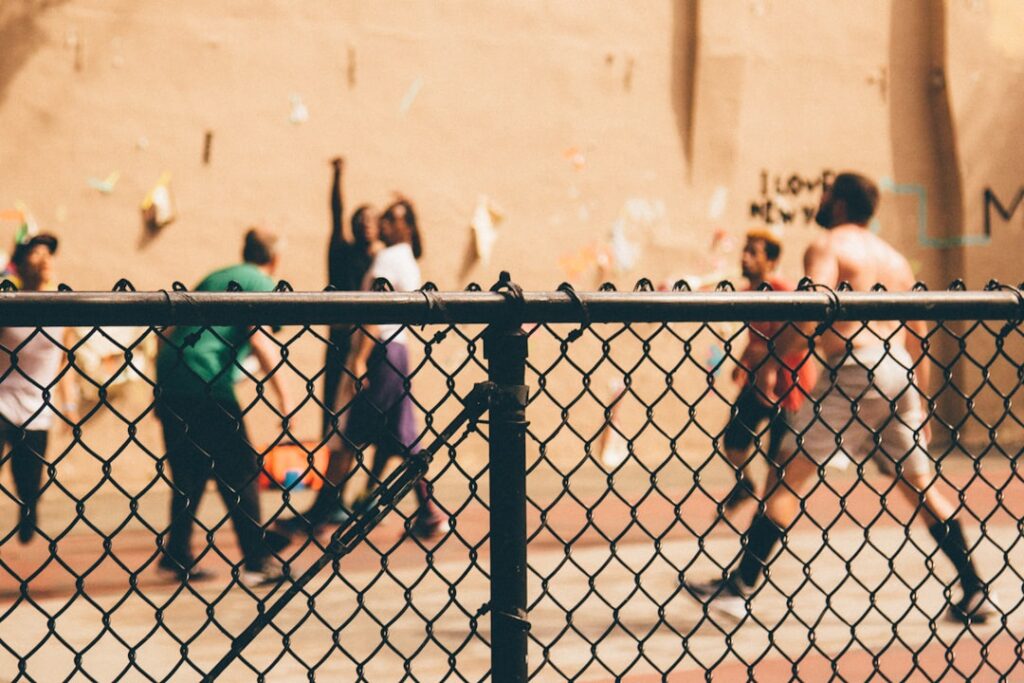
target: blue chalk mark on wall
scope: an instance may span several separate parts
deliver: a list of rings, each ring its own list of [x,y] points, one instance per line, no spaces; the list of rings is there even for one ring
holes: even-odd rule
[[[927,248],[937,248],[942,249],[969,246],[986,246],[990,244],[991,238],[990,234],[974,235],[959,235],[951,237],[936,238],[929,235],[927,227],[927,189],[921,184],[897,184],[890,178],[882,178],[880,184],[881,190],[900,195],[916,195],[918,203],[917,215],[918,219],[917,236],[920,245]],[[871,227],[874,232],[878,233],[877,221],[873,221]]]

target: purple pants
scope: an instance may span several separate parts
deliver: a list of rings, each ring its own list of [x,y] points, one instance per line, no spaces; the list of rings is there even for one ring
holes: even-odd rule
[[[343,435],[346,441],[357,448],[363,448],[371,445],[376,447],[375,460],[383,464],[388,457],[395,455],[405,456],[415,447],[419,437],[408,385],[408,353],[405,344],[393,341],[376,347],[368,360],[367,373],[368,388],[357,393],[348,411],[348,416]],[[434,523],[441,517],[431,498],[429,484],[422,478],[416,485],[415,491],[419,505],[417,516],[426,523]]]
[[[406,346],[398,341],[376,346],[371,354],[367,366],[367,379],[369,386],[364,390],[357,393],[350,408],[344,433],[345,439],[356,447],[377,446],[377,456],[405,455],[414,447],[418,439],[418,433],[408,386],[408,354]]]

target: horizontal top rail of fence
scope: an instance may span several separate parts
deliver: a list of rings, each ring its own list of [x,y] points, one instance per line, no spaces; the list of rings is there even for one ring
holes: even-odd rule
[[[911,292],[858,292],[830,289],[816,285],[794,292],[736,291],[726,282],[715,291],[688,291],[685,287],[663,292],[644,287],[630,292],[610,291],[584,292],[563,286],[557,291],[439,291],[430,287],[412,292],[377,291],[371,292],[295,292],[283,281],[277,291],[265,293],[237,292],[189,292],[185,290],[81,292],[67,290],[54,292],[0,292],[0,320],[4,326],[71,325],[230,325],[243,324],[298,325],[349,323],[480,324],[522,322],[555,323],[761,321],[916,320],[1024,320],[1024,299],[1019,288],[992,283],[984,291],[918,289]]]

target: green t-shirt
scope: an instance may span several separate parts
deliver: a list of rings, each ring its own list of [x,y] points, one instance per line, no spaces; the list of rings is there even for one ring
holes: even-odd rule
[[[215,399],[234,400],[234,384],[240,374],[240,364],[250,353],[248,326],[225,326],[197,327],[185,326],[174,328],[168,343],[164,344],[157,358],[157,379],[163,392],[179,396],[210,396]],[[257,267],[250,264],[240,264],[212,272],[196,287],[195,291],[226,292],[231,281],[236,282],[244,291],[255,292],[273,291],[274,281]]]

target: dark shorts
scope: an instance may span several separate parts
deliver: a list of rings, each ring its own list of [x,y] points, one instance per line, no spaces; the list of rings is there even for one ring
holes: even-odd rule
[[[769,459],[774,462],[778,453],[782,438],[788,429],[787,412],[777,407],[766,405],[757,399],[756,391],[748,385],[742,389],[734,405],[734,412],[724,431],[723,440],[726,449],[745,451],[759,440],[759,450],[765,452]]]
[[[343,434],[345,441],[350,445],[360,448],[370,445],[376,446],[380,455],[404,454],[414,447],[419,438],[408,383],[408,354],[406,346],[398,341],[376,346],[371,354],[367,366],[368,387],[357,394],[347,412],[347,419]]]

